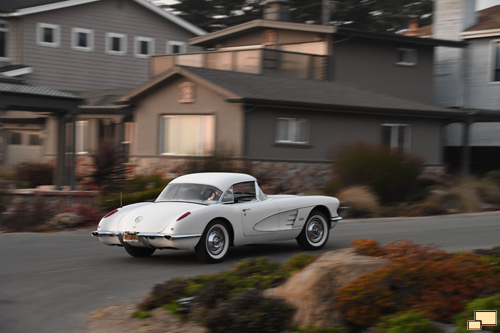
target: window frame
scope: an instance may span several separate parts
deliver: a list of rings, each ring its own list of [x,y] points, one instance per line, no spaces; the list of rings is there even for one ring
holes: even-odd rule
[[[5,37],[4,44],[5,42],[4,48],[5,52],[5,56],[0,55],[0,61],[9,61],[10,59],[10,51],[11,27],[10,22],[4,20],[0,20],[0,24],[5,25],[5,27],[0,26],[0,33],[5,33]]]
[[[306,145],[310,144],[310,135],[311,129],[310,131],[311,123],[310,118],[304,117],[277,117],[275,123],[275,143],[280,144],[302,145]],[[305,135],[305,141],[297,141],[293,138],[296,136],[297,128],[297,123],[300,121],[304,121],[307,127]],[[289,122],[287,130],[287,139],[282,141],[279,137],[279,124],[280,120],[286,120]]]
[[[77,120],[75,123],[75,155],[85,155],[89,153],[90,147],[89,135],[90,131],[90,120],[86,119],[81,120]]]
[[[496,39],[491,41],[491,54],[490,77],[489,82],[493,84],[500,84],[500,39]],[[497,70],[498,72],[498,81],[496,77],[496,76]]]
[[[416,66],[418,62],[418,53],[417,49],[413,48],[407,48],[403,47],[397,49],[397,56],[396,63],[397,65],[406,66]],[[410,53],[412,54],[409,56],[411,61],[406,61],[405,56],[404,57],[405,52]],[[403,58],[400,62],[400,55],[401,51],[403,54]]]
[[[169,54],[179,54],[186,53],[187,50],[187,46],[186,42],[178,41],[167,41],[166,49],[166,53]],[[174,45],[175,46],[179,46],[180,48],[180,52],[176,53],[173,52]]]
[[[155,51],[155,42],[154,38],[152,38],[139,36],[134,38],[134,53],[135,57],[142,58],[148,58],[153,55],[154,55]],[[148,42],[148,54],[144,54],[140,53],[141,49],[141,43],[144,42]]]
[[[126,34],[116,33],[112,33],[108,32],[107,34],[106,32],[105,45],[105,50],[107,54],[115,55],[119,55],[124,56],[127,52],[127,36]],[[122,41],[121,42],[120,44],[122,49],[120,51],[116,51],[112,49],[113,45],[113,41],[112,43],[113,38],[118,38]]]
[[[408,153],[411,151],[412,141],[412,128],[411,124],[395,123],[382,123],[381,126],[381,141],[382,145],[387,146],[391,151],[396,152],[401,152]],[[390,130],[389,146],[384,141],[384,135],[383,131],[385,127],[389,127],[391,131]],[[404,136],[402,145],[400,145],[400,140],[399,135],[400,137],[399,128],[404,128],[406,129],[403,134]]]
[[[159,124],[158,147],[158,154],[161,156],[211,156],[215,150],[216,140],[216,116],[213,114],[161,114]],[[167,152],[167,148],[165,143],[168,138],[164,138],[166,134],[164,118],[179,118],[181,117],[206,117],[206,119],[211,118],[213,126],[210,130],[209,136],[211,136],[212,140],[208,145],[211,146],[211,150],[207,153],[204,152],[204,149],[198,149],[203,146],[205,145],[200,145],[200,140],[196,143],[197,149],[194,155],[191,153]],[[200,128],[196,128],[196,133],[200,133]],[[176,149],[177,152],[180,149]]]
[[[72,49],[80,51],[85,51],[90,52],[94,50],[94,31],[89,29],[79,28],[72,28],[71,36],[72,42],[71,40],[71,45]],[[83,33],[87,35],[87,41],[88,45],[87,47],[83,47],[78,45],[79,39],[79,33]]]
[[[60,25],[45,23],[37,23],[37,44],[41,46],[52,47],[57,48],[55,47],[60,47]],[[44,39],[44,29],[48,28],[46,29],[52,29],[54,41],[52,42],[46,42]]]

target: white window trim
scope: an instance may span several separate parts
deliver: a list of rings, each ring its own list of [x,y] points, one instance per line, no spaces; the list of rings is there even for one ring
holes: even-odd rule
[[[414,60],[413,62],[399,61],[396,63],[397,65],[410,66],[416,66],[418,62],[418,57],[417,50],[412,48],[398,48],[397,50],[398,54],[400,52],[412,52],[414,55]]]
[[[53,47],[59,47],[60,45],[60,26],[58,25],[43,23],[38,23],[37,26],[37,44],[42,46]],[[54,35],[54,42],[51,43],[43,41],[43,29],[46,28],[53,29]]]
[[[500,39],[495,39],[490,42],[490,54],[488,68],[488,72],[489,80],[487,81],[489,84],[496,85],[500,84],[500,81],[495,81],[495,77],[496,59],[496,45],[500,43]]]
[[[181,51],[181,52],[178,53],[186,53],[187,47],[186,42],[176,41],[167,41],[166,49],[166,53],[169,54],[173,54],[173,46],[179,46]]]
[[[280,117],[276,118],[276,134],[275,143],[291,144],[304,145],[309,144],[310,140],[310,128],[311,124],[309,118],[301,117]],[[287,121],[293,120],[296,122],[299,120],[306,120],[308,128],[306,137],[306,141],[302,142],[303,141],[285,140],[279,140],[278,137],[277,124],[279,120],[289,120]],[[292,137],[295,137],[295,133],[296,127],[292,129]],[[287,129],[290,130],[290,127]]]
[[[135,37],[134,40],[134,53],[135,57],[142,58],[148,58],[155,53],[155,42],[154,38],[142,37]],[[150,52],[146,55],[140,53],[141,48],[140,47],[140,43],[142,42],[145,41],[149,43],[148,52]]]
[[[72,28],[72,49],[81,51],[85,51],[89,52],[94,50],[94,31],[92,30],[80,28]],[[79,33],[83,33],[87,34],[88,38],[88,42],[89,46],[88,47],[84,47],[78,46],[78,35]]]
[[[412,133],[412,126],[409,124],[389,123],[385,123],[380,125],[383,127],[391,127],[391,135],[390,140],[391,138],[390,147],[391,151],[395,151],[399,149],[398,140],[398,135],[399,135],[398,131],[399,127],[405,127],[408,129],[405,133],[404,144],[404,152],[408,154],[411,150],[412,142],[411,143]]]
[[[8,21],[0,20],[0,23],[6,25],[6,27],[1,27],[0,30],[6,33],[5,48],[6,56],[4,57],[0,56],[0,61],[9,61],[10,59],[10,47],[11,31],[10,27],[11,27],[10,23]]]
[[[127,52],[127,36],[126,34],[112,33],[106,33],[105,48],[107,54],[120,55],[125,55]],[[123,42],[122,47],[123,45],[123,49],[121,51],[117,51],[111,50],[112,43],[109,41],[113,38],[120,38]]]

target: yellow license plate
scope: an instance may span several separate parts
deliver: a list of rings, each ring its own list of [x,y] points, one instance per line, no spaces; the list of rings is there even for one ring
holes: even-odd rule
[[[124,235],[124,239],[122,239],[126,242],[139,242],[139,237],[137,233],[133,232],[125,232]]]

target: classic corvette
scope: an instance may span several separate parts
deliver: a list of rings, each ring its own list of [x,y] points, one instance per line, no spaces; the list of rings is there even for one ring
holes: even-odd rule
[[[207,263],[221,262],[227,254],[230,246],[234,246],[272,241],[296,239],[300,247],[307,250],[316,250],[322,248],[328,240],[330,229],[334,227],[341,218],[337,213],[340,201],[334,197],[320,196],[269,195],[263,193],[253,176],[239,173],[197,173],[178,177],[170,182],[154,202],[137,203],[118,208],[105,215],[92,235],[98,237],[101,242],[107,245],[123,246],[127,253],[135,257],[150,256],[157,249],[171,249],[194,250],[200,260]]]

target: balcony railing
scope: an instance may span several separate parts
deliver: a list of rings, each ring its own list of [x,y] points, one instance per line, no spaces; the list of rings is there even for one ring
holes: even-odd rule
[[[256,49],[232,51],[212,51],[200,53],[193,53],[153,56],[151,66],[152,74],[156,75],[170,68],[175,65],[207,68],[221,70],[290,78],[318,80],[328,80],[328,56],[281,51],[261,48],[262,49]]]

